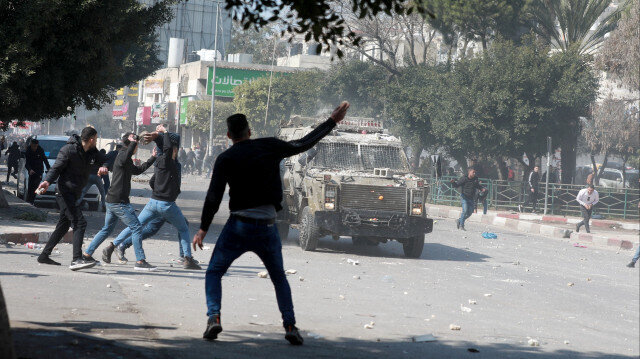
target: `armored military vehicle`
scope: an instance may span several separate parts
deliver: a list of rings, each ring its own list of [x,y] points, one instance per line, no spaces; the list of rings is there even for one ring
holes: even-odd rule
[[[354,245],[376,245],[393,239],[402,243],[405,255],[412,258],[420,257],[424,243],[424,234],[432,232],[433,220],[427,217],[424,208],[425,195],[424,180],[410,173],[408,162],[400,139],[386,133],[382,121],[366,118],[352,118],[344,120],[328,135],[309,151],[285,160],[282,166],[284,198],[283,209],[279,214],[278,227],[282,236],[287,237],[290,225],[297,225],[300,233],[299,242],[302,249],[306,251],[316,250],[319,237],[329,235],[337,240],[341,236],[350,236]],[[279,138],[289,141],[301,138],[308,133],[319,123],[319,119],[295,116],[280,129]]]

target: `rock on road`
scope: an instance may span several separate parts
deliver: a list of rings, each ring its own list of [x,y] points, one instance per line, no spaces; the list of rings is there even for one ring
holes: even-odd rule
[[[70,262],[71,244],[60,244],[52,257],[64,263],[60,268],[36,263],[37,251],[19,247],[0,247],[0,276],[14,332],[17,353],[22,357],[75,357],[222,358],[288,357],[303,358],[592,358],[638,358],[639,350],[639,270],[626,268],[631,252],[596,248],[576,248],[567,242],[469,223],[466,232],[456,230],[453,220],[437,219],[433,233],[425,236],[425,248],[421,259],[404,259],[400,243],[392,242],[374,247],[353,247],[348,237],[335,241],[328,237],[322,239],[316,252],[303,252],[294,241],[298,233],[294,230],[283,244],[285,268],[297,271],[289,276],[298,324],[304,333],[305,346],[292,348],[285,341],[271,281],[257,276],[264,268],[255,254],[246,254],[233,264],[223,282],[222,320],[224,331],[215,343],[200,340],[205,323],[204,271],[186,271],[172,263],[179,248],[175,229],[166,224],[156,236],[143,242],[148,261],[162,270],[150,273],[135,272],[132,265],[105,264],[86,271],[71,272],[66,266]],[[178,202],[191,224],[192,233],[196,230],[208,180],[188,175]],[[228,215],[226,200],[206,240],[206,249],[193,254],[205,267],[213,250],[215,239]],[[150,194],[144,183],[133,183],[132,202],[141,208]],[[103,223],[103,213],[90,212],[87,236],[91,239]],[[497,234],[499,239],[487,240],[479,234],[487,229]]]

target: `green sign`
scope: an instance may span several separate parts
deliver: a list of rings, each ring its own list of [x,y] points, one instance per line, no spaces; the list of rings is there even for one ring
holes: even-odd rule
[[[243,83],[248,81],[250,82],[257,78],[269,76],[270,72],[266,71],[242,69],[216,68],[215,95],[221,97],[234,97],[233,89]],[[207,95],[211,95],[212,87],[213,68],[211,66],[208,71],[207,88]]]
[[[181,97],[180,101],[179,122],[182,126],[187,124],[187,109],[189,101],[189,97]]]

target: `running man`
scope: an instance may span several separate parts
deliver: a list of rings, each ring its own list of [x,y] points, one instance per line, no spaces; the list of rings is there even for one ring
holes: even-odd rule
[[[281,313],[285,330],[285,339],[294,345],[303,345],[303,339],[296,326],[290,287],[284,271],[281,240],[275,224],[276,211],[282,209],[281,205],[283,192],[280,175],[280,162],[285,158],[307,151],[331,131],[344,117],[349,107],[349,102],[344,102],[333,111],[330,118],[301,139],[289,142],[273,138],[250,139],[251,133],[246,116],[242,114],[235,114],[227,118],[228,136],[233,141],[233,146],[218,156],[214,166],[212,177],[202,212],[200,228],[193,238],[193,247],[203,248],[203,242],[214,216],[218,211],[227,183],[229,187],[229,205],[231,214],[216,243],[205,277],[205,285],[208,321],[203,337],[208,340],[216,339],[222,329],[220,317],[222,288],[221,279],[235,259],[248,251],[255,252],[265,265],[275,289],[279,309]]]

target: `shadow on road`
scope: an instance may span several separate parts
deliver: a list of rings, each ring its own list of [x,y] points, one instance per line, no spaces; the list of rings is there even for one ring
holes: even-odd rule
[[[545,351],[543,342],[540,347],[530,347],[511,344],[497,344],[479,345],[467,342],[438,341],[425,343],[416,343],[409,341],[376,341],[342,337],[334,339],[313,339],[305,334],[305,345],[297,347],[291,346],[284,341],[281,333],[264,333],[248,330],[223,332],[218,341],[208,342],[199,338],[187,337],[174,337],[169,339],[145,338],[130,338],[122,340],[110,340],[74,331],[77,325],[81,330],[105,327],[105,323],[95,322],[71,322],[69,327],[62,324],[12,322],[14,343],[18,357],[23,358],[193,358],[384,358],[548,358],[577,359],[598,358],[627,359],[631,356],[615,355],[598,352],[583,353],[569,350]]]
[[[3,276],[21,276],[29,278],[34,278],[46,276],[50,276],[47,274],[27,273],[7,272],[0,272],[0,277]]]

